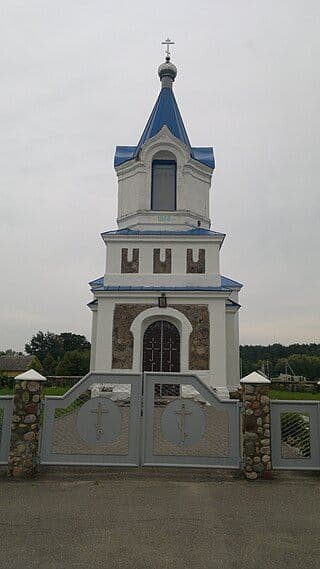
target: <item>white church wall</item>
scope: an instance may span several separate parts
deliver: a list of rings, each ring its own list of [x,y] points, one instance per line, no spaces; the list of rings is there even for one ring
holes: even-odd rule
[[[98,313],[98,309],[96,306],[92,311],[92,317],[91,338],[90,363],[90,371],[94,370],[96,366],[96,359],[97,337],[97,333]]]
[[[210,325],[210,368],[212,375],[212,386],[226,386],[226,329],[225,306],[225,298],[220,298],[218,299],[213,299],[209,301]]]
[[[200,215],[187,210],[164,211],[140,210],[117,219],[119,229],[123,229],[127,228],[141,230],[156,230],[161,231],[166,230],[179,231],[197,228],[199,220],[203,229],[210,229],[210,220]]]
[[[165,125],[156,136],[148,140],[142,148],[138,160],[133,160],[120,166],[116,169],[119,183],[118,218],[119,228],[138,226],[142,226],[147,223],[152,223],[148,215],[144,217],[143,211],[151,212],[152,164],[154,159],[165,154],[176,160],[177,166],[176,178],[177,198],[177,211],[192,212],[194,221],[190,222],[193,226],[197,226],[197,216],[205,227],[209,227],[209,192],[211,183],[212,169],[192,159],[188,148],[179,140],[174,137]],[[172,215],[172,222],[177,221],[176,216]],[[135,217],[134,213],[139,213],[139,218]]]
[[[239,315],[238,311],[230,310],[230,312],[227,308],[226,315],[226,330],[227,370],[227,385],[234,386],[239,385],[240,380],[239,359]]]
[[[107,372],[112,370],[112,339],[113,323],[114,301],[108,301],[108,299],[99,299],[98,315],[97,322],[96,350],[95,353],[95,371],[100,372]]]
[[[143,164],[132,160],[119,175],[118,188],[118,218],[128,215],[140,210],[150,209],[150,201],[148,197],[146,185],[146,170]]]
[[[162,241],[154,239],[149,241],[144,241],[140,238],[136,240],[119,241],[113,240],[108,242],[106,263],[105,284],[116,286],[179,286],[220,286],[221,282],[219,262],[219,243],[204,241]],[[165,249],[171,249],[172,262],[171,273],[153,273],[153,252],[154,248],[160,248],[160,258],[164,261]],[[186,273],[186,267],[187,249],[193,249],[193,259],[198,260],[199,249],[205,249],[205,257],[206,273]],[[121,251],[124,247],[128,249],[128,259],[132,259],[133,248],[139,249],[139,273],[121,273]]]
[[[186,165],[184,169],[181,187],[178,196],[178,209],[189,210],[205,218],[209,218],[209,192],[211,183],[211,179],[209,177],[204,179],[198,175],[198,170],[190,165]]]
[[[133,358],[133,368],[128,370],[138,372],[142,370],[142,357],[143,335],[146,328],[152,321],[162,317],[171,320],[178,328],[181,335],[181,371],[193,373],[199,376],[207,385],[215,387],[226,385],[226,339],[227,335],[226,328],[225,298],[214,298],[207,296],[174,295],[168,297],[169,302],[176,305],[183,304],[208,304],[210,327],[210,353],[208,370],[189,370],[189,345],[188,338],[192,330],[191,324],[185,316],[177,310],[170,308],[170,304],[167,309],[151,308],[141,313],[136,319],[136,324],[131,328],[134,337]],[[139,297],[129,294],[124,297],[99,297],[99,307],[97,313],[92,317],[96,319],[95,333],[92,337],[92,341],[95,345],[94,357],[92,361],[92,371],[110,371],[122,373],[127,370],[121,369],[112,369],[112,340],[113,316],[115,304],[148,304],[157,303],[157,296],[149,296]],[[236,342],[236,336],[234,336],[234,342]]]

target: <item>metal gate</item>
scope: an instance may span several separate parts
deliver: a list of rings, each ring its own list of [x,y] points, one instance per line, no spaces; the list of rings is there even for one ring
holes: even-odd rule
[[[133,374],[119,374],[89,373],[62,397],[46,396],[41,444],[41,460],[42,464],[99,465],[139,465],[139,442],[141,398],[141,376]]]
[[[46,396],[41,441],[41,463],[56,465],[119,465],[134,466],[139,464],[202,467],[206,466],[238,468],[240,464],[239,449],[239,402],[232,400],[221,401],[197,376],[165,373],[146,373],[143,380],[143,375],[127,374],[90,373],[62,397]]]
[[[143,464],[148,465],[237,468],[240,466],[239,438],[239,422],[240,411],[239,402],[235,400],[220,400],[197,376],[177,374],[156,374],[146,373],[144,377],[144,410],[143,433]],[[163,391],[165,385],[165,396],[159,396]],[[170,395],[170,385],[173,389]]]
[[[272,460],[273,468],[280,469],[320,469],[320,403],[311,401],[287,401],[275,400],[271,402],[271,428]]]
[[[13,408],[13,396],[7,395],[9,396],[1,396],[0,399],[0,464],[7,464],[8,460],[9,450],[10,446],[11,424]]]

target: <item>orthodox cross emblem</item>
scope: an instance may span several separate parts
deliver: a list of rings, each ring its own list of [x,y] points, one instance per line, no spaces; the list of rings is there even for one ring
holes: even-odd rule
[[[181,410],[173,413],[178,416],[177,419],[177,425],[179,430],[181,434],[181,442],[185,442],[187,436],[188,438],[189,434],[186,429],[186,417],[191,415],[194,414],[190,411],[188,412],[184,403],[182,403],[181,406]]]
[[[96,423],[95,427],[96,431],[96,438],[98,442],[102,437],[104,435],[104,431],[102,425],[102,418],[103,414],[109,413],[109,411],[104,409],[102,403],[98,401],[98,405],[96,409],[92,410],[91,409],[91,413],[96,414]]]
[[[163,437],[172,443],[185,447],[189,447],[201,440],[205,432],[206,424],[206,418],[203,410],[199,403],[191,399],[179,398],[167,404],[165,409],[162,414],[161,419],[161,433]]]
[[[166,53],[166,57],[170,59],[170,53],[169,46],[175,44],[175,42],[170,40],[168,37],[165,41],[161,42],[162,44],[167,46],[165,53]]]
[[[121,433],[122,427],[122,415],[117,403],[107,398],[98,398],[94,397],[83,404],[78,413],[77,418],[77,431],[81,438],[88,444],[93,446],[108,443],[114,442]]]

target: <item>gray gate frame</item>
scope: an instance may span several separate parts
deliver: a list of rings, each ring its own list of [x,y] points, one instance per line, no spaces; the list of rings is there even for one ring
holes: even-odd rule
[[[139,433],[140,429],[141,389],[142,383],[140,374],[130,374],[102,373],[90,372],[67,392],[62,396],[46,396],[44,400],[44,420],[42,429],[40,463],[46,465],[53,465],[96,466],[101,465],[106,466],[110,465],[133,466],[139,465],[140,461],[140,448]],[[88,454],[63,454],[53,453],[51,449],[55,409],[58,408],[66,408],[82,394],[91,384],[98,382],[102,382],[114,384],[131,384],[130,410],[128,444],[128,455]]]
[[[144,376],[143,399],[143,408],[142,453],[142,464],[148,466],[160,465],[165,466],[204,467],[239,468],[241,464],[240,449],[240,402],[237,400],[222,400],[210,390],[200,378],[191,374],[182,375],[181,373],[159,373],[145,372]],[[153,454],[153,432],[154,388],[156,383],[165,384],[179,384],[190,385],[200,392],[203,398],[216,408],[228,412],[229,418],[228,424],[229,428],[229,457],[173,456],[161,456]]]
[[[11,427],[12,418],[13,410],[13,396],[11,395],[0,396],[0,410],[3,409],[4,413],[1,436],[0,441],[0,465],[5,465],[8,463],[8,459],[10,447]]]
[[[273,400],[271,402],[271,440],[272,464],[274,469],[311,470],[316,470],[320,468],[320,402],[314,401]],[[289,459],[281,457],[281,422],[280,415],[285,412],[309,413],[310,417],[310,438],[311,458],[299,458]]]

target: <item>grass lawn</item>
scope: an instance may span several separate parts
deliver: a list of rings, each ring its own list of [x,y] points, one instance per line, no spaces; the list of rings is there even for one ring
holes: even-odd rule
[[[70,388],[68,387],[58,386],[56,387],[44,387],[44,393],[45,395],[49,395],[60,396],[65,394]],[[3,395],[9,395],[14,393],[14,390],[6,387],[2,388],[0,388],[0,396]]]
[[[318,393],[300,392],[292,392],[276,390],[270,390],[270,395],[271,399],[290,400],[319,400],[320,402],[320,392]]]

